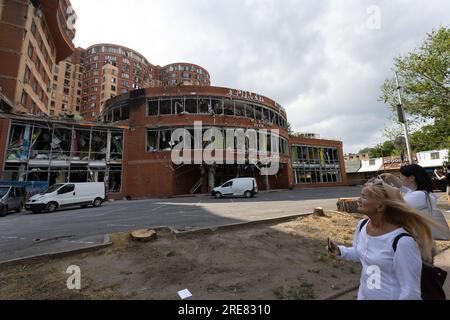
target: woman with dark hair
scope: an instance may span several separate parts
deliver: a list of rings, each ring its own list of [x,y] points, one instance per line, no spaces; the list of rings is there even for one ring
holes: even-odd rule
[[[400,179],[391,174],[382,174],[380,177],[387,183],[399,189],[404,195],[404,199],[407,204],[427,216],[432,218],[435,222],[442,226],[442,230],[432,228],[433,236],[436,240],[450,240],[450,231],[445,218],[437,207],[437,198],[433,193],[433,183],[430,177],[422,166],[415,164],[400,167]]]
[[[446,180],[447,182],[447,188],[448,204],[450,208],[450,164],[448,164],[446,170],[446,174],[442,176],[440,175],[439,174],[438,170],[434,170],[435,175],[438,179],[438,180],[442,181]],[[446,211],[450,213],[450,210]]]

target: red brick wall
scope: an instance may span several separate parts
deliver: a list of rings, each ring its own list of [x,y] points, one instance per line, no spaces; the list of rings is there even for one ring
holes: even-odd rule
[[[3,89],[4,94],[13,102],[15,101],[16,84],[18,73],[22,48],[22,44],[24,36],[27,12],[28,8],[28,1],[23,0],[11,2],[4,1],[2,14],[0,24],[0,46],[3,50],[0,51],[0,80],[0,85]]]

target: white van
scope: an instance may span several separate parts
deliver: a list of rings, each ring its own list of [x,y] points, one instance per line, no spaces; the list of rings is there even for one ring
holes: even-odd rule
[[[256,180],[253,178],[237,178],[227,182],[223,185],[219,187],[214,188],[212,192],[212,196],[219,198],[231,196],[239,197],[237,196],[243,196],[247,198],[251,198],[255,196],[258,192],[258,188]]]
[[[105,183],[66,183],[64,184],[56,184],[52,186],[45,192],[31,197],[25,206],[26,209],[38,214],[43,211],[53,212],[60,208],[79,206],[84,208],[92,205],[95,207],[100,207],[106,198],[105,193]]]

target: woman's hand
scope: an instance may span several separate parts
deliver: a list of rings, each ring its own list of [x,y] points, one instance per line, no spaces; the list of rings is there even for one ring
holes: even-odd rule
[[[336,258],[341,256],[341,252],[339,248],[334,242],[329,239],[328,240],[327,247],[328,253],[331,258]]]

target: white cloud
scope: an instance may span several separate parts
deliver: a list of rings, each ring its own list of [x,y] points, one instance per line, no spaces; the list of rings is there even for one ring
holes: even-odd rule
[[[185,61],[195,63],[207,68],[211,74],[213,85],[233,87],[256,92],[268,96],[286,107],[290,121],[298,131],[319,133],[322,137],[341,138],[346,152],[354,152],[382,141],[382,132],[391,114],[388,107],[377,101],[384,78],[392,76],[392,61],[395,56],[406,53],[419,45],[430,30],[449,23],[450,2],[443,0],[433,1],[432,5],[423,1],[351,0],[302,1],[288,0],[247,0],[243,1],[201,0],[153,0],[149,1],[131,0],[124,2],[120,0],[70,0],[78,15],[76,44],[83,47],[102,42],[117,43],[134,49],[146,56],[154,64],[163,65],[174,62]],[[371,30],[367,28],[367,8],[373,5],[379,6],[381,15],[381,30]]]

